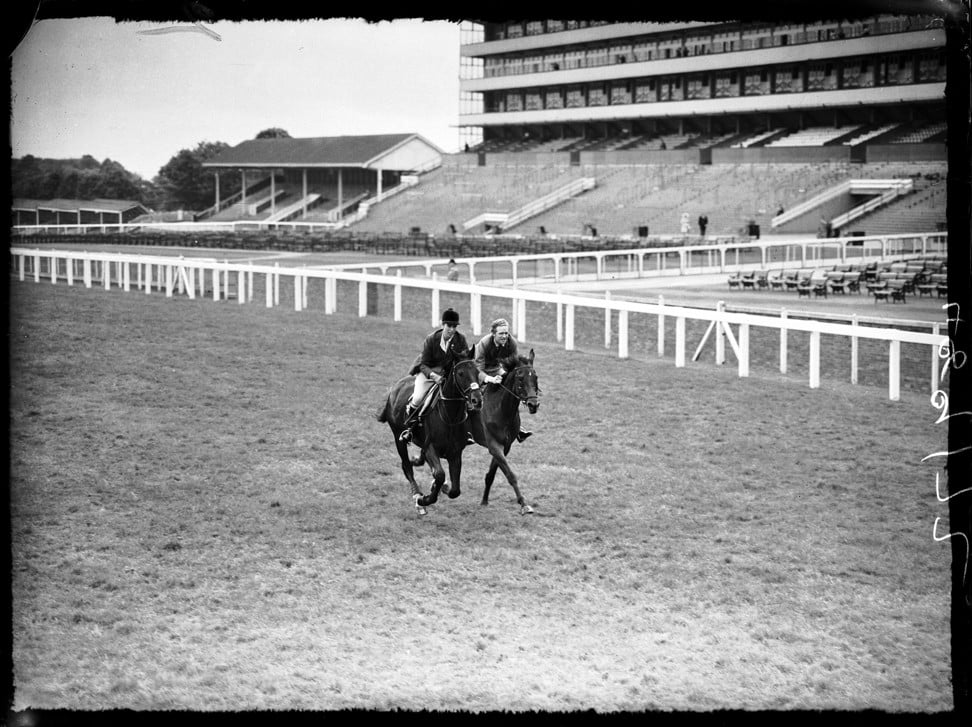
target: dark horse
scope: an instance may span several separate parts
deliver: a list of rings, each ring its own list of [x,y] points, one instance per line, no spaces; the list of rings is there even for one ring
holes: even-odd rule
[[[398,438],[404,428],[405,406],[413,391],[414,377],[410,375],[402,378],[390,389],[385,401],[376,414],[378,421],[388,423],[393,433],[405,476],[410,484],[412,497],[419,514],[426,514],[426,506],[436,503],[441,489],[452,498],[459,496],[462,452],[468,442],[466,433],[470,413],[478,411],[483,405],[482,391],[479,387],[477,367],[471,357],[471,351],[467,351],[464,356],[447,364],[440,387],[431,394],[434,398],[426,407],[421,426],[414,429],[412,442],[422,450],[415,460],[410,457],[407,444]],[[414,468],[426,462],[433,471],[433,482],[429,496],[423,496],[414,479]],[[451,486],[446,486],[442,458],[448,461]]]
[[[534,511],[525,501],[519,489],[517,477],[508,464],[506,457],[520,430],[519,404],[525,402],[531,415],[537,412],[539,405],[539,387],[536,373],[533,366],[535,356],[532,348],[528,357],[519,356],[514,366],[505,374],[501,383],[488,385],[485,390],[483,408],[469,417],[470,430],[477,443],[487,448],[492,457],[485,479],[485,485],[481,505],[487,505],[490,490],[498,468],[502,470],[506,478],[513,489],[522,514],[530,514]]]

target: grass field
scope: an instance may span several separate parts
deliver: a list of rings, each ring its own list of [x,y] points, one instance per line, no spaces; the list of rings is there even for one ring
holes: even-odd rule
[[[589,346],[571,353],[535,334],[542,408],[525,422],[537,434],[509,455],[535,516],[522,517],[501,475],[486,509],[478,505],[487,458],[482,449],[466,450],[462,498],[440,500],[423,519],[414,513],[389,430],[372,416],[386,389],[407,369],[429,327],[427,301],[408,298],[405,322],[356,317],[350,303],[330,317],[315,307],[305,311],[12,281],[10,304],[11,515],[15,708],[252,710],[369,708],[562,710],[861,709],[926,712],[951,709],[948,615],[949,549],[931,538],[933,520],[947,533],[947,511],[935,498],[933,465],[920,458],[944,448],[946,432],[919,386],[892,403],[875,388],[828,380],[819,390],[755,366],[750,379],[705,360],[677,370],[670,359],[619,360],[598,347],[604,317],[578,323]]]

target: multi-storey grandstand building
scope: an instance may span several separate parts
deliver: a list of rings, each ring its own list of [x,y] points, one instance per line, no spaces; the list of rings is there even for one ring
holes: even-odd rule
[[[461,29],[460,130],[467,147],[488,152],[504,150],[560,151],[759,148],[846,144],[862,154],[867,143],[943,141],[945,132],[945,32],[940,18],[915,15],[882,15],[860,19],[790,23],[730,22],[631,23],[540,20],[505,22],[464,22]]]

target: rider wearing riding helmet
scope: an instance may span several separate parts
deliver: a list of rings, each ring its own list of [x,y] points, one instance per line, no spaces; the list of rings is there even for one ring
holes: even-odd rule
[[[507,371],[514,369],[518,362],[517,342],[509,330],[510,326],[506,319],[500,318],[493,321],[491,325],[491,331],[480,339],[475,346],[474,360],[479,370],[479,383],[501,384],[503,378]],[[533,433],[521,428],[517,435],[517,441],[521,443]]]
[[[425,339],[421,353],[408,373],[415,375],[414,388],[410,400],[406,403],[405,418],[406,427],[398,438],[406,442],[411,441],[413,427],[420,425],[420,421],[409,422],[413,415],[421,405],[426,394],[433,384],[441,384],[445,367],[449,361],[463,356],[470,350],[465,338],[457,329],[459,325],[459,314],[451,308],[443,312],[441,319],[442,326],[428,335]]]

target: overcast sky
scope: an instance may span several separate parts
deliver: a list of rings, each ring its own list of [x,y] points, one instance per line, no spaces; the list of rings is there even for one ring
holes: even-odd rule
[[[237,144],[270,127],[281,127],[294,137],[417,132],[449,153],[458,150],[459,29],[455,22],[403,19],[370,24],[363,20],[223,21],[204,25],[220,36],[220,40],[176,23],[117,22],[110,18],[68,18],[37,21],[11,57],[11,148],[13,157],[78,158],[88,153],[99,161],[109,158],[149,180],[172,156],[203,141]],[[182,31],[148,34],[139,31],[164,31],[177,27]]]

